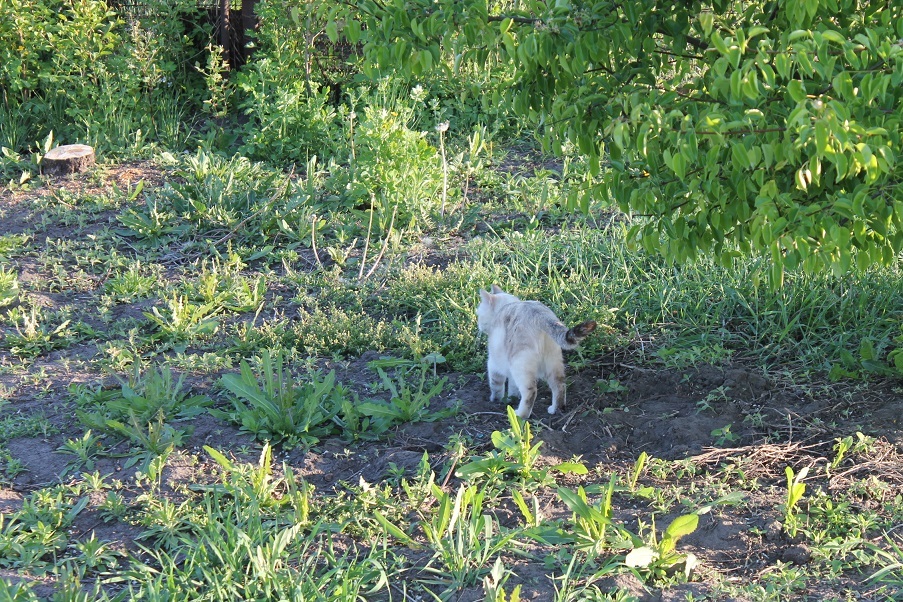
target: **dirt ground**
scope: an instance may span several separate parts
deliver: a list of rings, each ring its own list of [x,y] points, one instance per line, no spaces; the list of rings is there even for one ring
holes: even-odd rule
[[[828,462],[835,439],[859,431],[876,438],[877,457],[854,468],[855,474],[840,472],[813,485],[831,491],[872,472],[888,483],[903,486],[903,428],[903,395],[892,387],[843,400],[809,395],[776,385],[756,372],[737,366],[703,366],[684,371],[654,370],[599,361],[570,376],[568,409],[555,417],[545,413],[550,393],[543,389],[534,411],[533,425],[543,443],[541,464],[551,464],[578,458],[599,477],[574,480],[573,484],[605,483],[612,472],[626,474],[641,452],[662,460],[685,460],[698,468],[696,474],[685,478],[702,482],[731,463],[743,468],[746,478],[759,478],[763,487],[742,505],[702,515],[698,530],[681,541],[680,551],[694,553],[701,561],[697,582],[651,591],[635,578],[621,575],[607,585],[644,601],[667,601],[705,595],[713,572],[748,582],[780,563],[808,563],[811,553],[802,541],[787,538],[776,524],[784,466],[817,466]],[[312,449],[275,454],[277,464],[284,462],[321,492],[339,491],[345,483],[378,483],[399,469],[413,475],[425,451],[440,478],[448,472],[450,439],[464,435],[476,453],[492,450],[491,433],[508,425],[502,406],[488,401],[488,388],[481,376],[448,374],[451,386],[433,409],[459,405],[458,415],[433,422],[417,422],[400,427],[386,442],[352,445],[339,438],[326,439]],[[29,492],[59,482],[69,459],[55,450],[82,427],[74,423],[62,389],[39,400],[13,399],[12,408],[20,413],[41,410],[61,431],[49,437],[18,438],[6,443],[9,450],[27,469],[0,489],[0,511],[14,512]],[[170,496],[180,498],[188,485],[205,481],[216,464],[200,449],[204,444],[241,454],[254,441],[236,428],[205,414],[190,423],[194,430],[180,452],[170,459],[164,476],[165,488]],[[77,519],[75,530],[117,543],[120,549],[133,549],[139,528],[121,522],[105,523],[94,508],[102,500],[95,500]],[[513,566],[525,600],[544,600],[555,593],[545,565],[514,557],[508,566]],[[353,388],[364,386],[374,375],[365,365],[379,355],[369,353],[354,361],[324,366],[337,369],[338,380]],[[616,501],[618,516],[629,528],[650,512],[633,500]],[[127,481],[135,470],[124,468],[122,459],[100,458],[95,470]],[[826,586],[825,600],[850,587],[868,600],[869,586],[843,581]],[[568,514],[551,492],[543,500],[545,516],[567,520]],[[496,509],[499,523],[515,525],[519,517],[515,507]],[[597,381],[617,378],[624,390],[600,395]],[[716,442],[712,432],[730,425],[732,440]],[[639,483],[662,487],[669,483],[646,472]],[[462,593],[460,600],[481,600],[482,588]],[[669,516],[660,516],[658,524],[666,524]]]

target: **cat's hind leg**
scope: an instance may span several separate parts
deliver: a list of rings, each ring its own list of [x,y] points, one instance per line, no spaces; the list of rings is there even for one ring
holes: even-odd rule
[[[552,402],[548,410],[548,414],[554,414],[564,410],[566,403],[566,388],[564,368],[563,366],[553,368],[547,379],[552,395]]]
[[[494,372],[490,370],[488,374],[491,394],[490,397],[490,401],[492,402],[504,400],[505,396],[505,385],[507,377],[503,374],[498,372]]]
[[[513,379],[508,379],[507,390],[508,397],[520,397],[520,391],[517,385]]]
[[[518,408],[515,413],[520,419],[527,419],[531,415],[537,392],[535,370],[530,370],[522,368],[517,370],[513,370],[509,382],[514,384],[514,389],[520,392],[520,402]]]

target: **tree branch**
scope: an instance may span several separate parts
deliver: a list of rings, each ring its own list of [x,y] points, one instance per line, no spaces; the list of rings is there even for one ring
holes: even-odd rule
[[[734,130],[722,132],[702,131],[697,131],[696,134],[699,135],[715,136],[720,135],[737,135],[756,134],[767,133],[782,132],[786,131],[786,127],[776,127],[774,128],[753,129],[741,130]]]
[[[542,19],[535,17],[529,17],[509,15],[490,15],[487,19],[488,22],[500,22],[509,19],[513,22],[524,24],[532,24],[543,23]]]

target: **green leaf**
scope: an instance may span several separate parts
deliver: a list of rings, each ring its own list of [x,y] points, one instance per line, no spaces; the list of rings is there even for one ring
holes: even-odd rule
[[[801,81],[795,79],[788,82],[787,87],[788,92],[793,100],[798,103],[800,103],[806,100],[806,93]]]
[[[564,462],[553,466],[549,469],[565,474],[573,474],[584,475],[588,473],[588,469],[583,463],[577,462]]]
[[[699,14],[699,21],[705,35],[705,36],[709,36],[712,32],[714,20],[714,14],[709,11],[704,11]]]
[[[382,418],[395,419],[401,417],[401,412],[395,405],[383,403],[368,402],[358,405],[358,411],[362,414],[366,416]]]
[[[731,144],[733,164],[740,169],[747,169],[751,167],[750,158],[745,147],[742,142],[736,141]]]
[[[327,23],[325,30],[327,36],[332,43],[336,43],[338,40],[338,29],[336,21],[331,21]]]
[[[818,120],[815,124],[816,152],[819,156],[823,156],[827,154],[829,137],[828,124],[823,120]]]
[[[826,30],[821,32],[820,32],[823,38],[828,41],[842,46],[847,42],[846,38],[838,32],[831,30]]]
[[[205,445],[203,448],[221,467],[231,472],[235,470],[235,465],[223,454],[217,450],[209,446]]]
[[[420,548],[419,544],[402,530],[387,519],[378,511],[374,510],[373,515],[376,521],[391,535],[406,545],[412,548]]]
[[[716,31],[712,34],[711,39],[717,50],[724,56],[728,56],[729,52],[728,46],[724,40],[721,36],[719,32]]]
[[[697,529],[699,521],[699,515],[694,513],[677,517],[672,521],[666,530],[664,536],[672,539],[676,541],[681,538],[692,533]]]
[[[529,526],[535,523],[535,516],[527,504],[522,495],[517,489],[512,492],[512,497],[524,517],[525,521]]]
[[[863,339],[860,344],[859,353],[860,359],[863,361],[874,361],[878,358],[871,340],[867,339]]]

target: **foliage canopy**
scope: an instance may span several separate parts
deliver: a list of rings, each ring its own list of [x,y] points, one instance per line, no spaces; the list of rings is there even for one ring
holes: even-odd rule
[[[334,10],[327,34],[363,44],[370,69],[399,69],[416,76],[435,68],[454,70],[470,62],[501,61],[514,71],[514,84],[492,99],[541,124],[545,144],[558,151],[569,140],[591,158],[594,181],[570,199],[572,206],[587,209],[590,197],[607,198],[629,213],[652,218],[633,222],[632,241],[681,261],[708,252],[728,263],[739,253],[753,252],[773,257],[773,283],[781,283],[785,268],[846,270],[894,262],[903,247],[903,200],[899,154],[903,101],[903,4],[858,0],[663,2],[648,0],[632,2],[574,0],[499,2],[480,0],[406,0],[387,3],[359,0]]]

